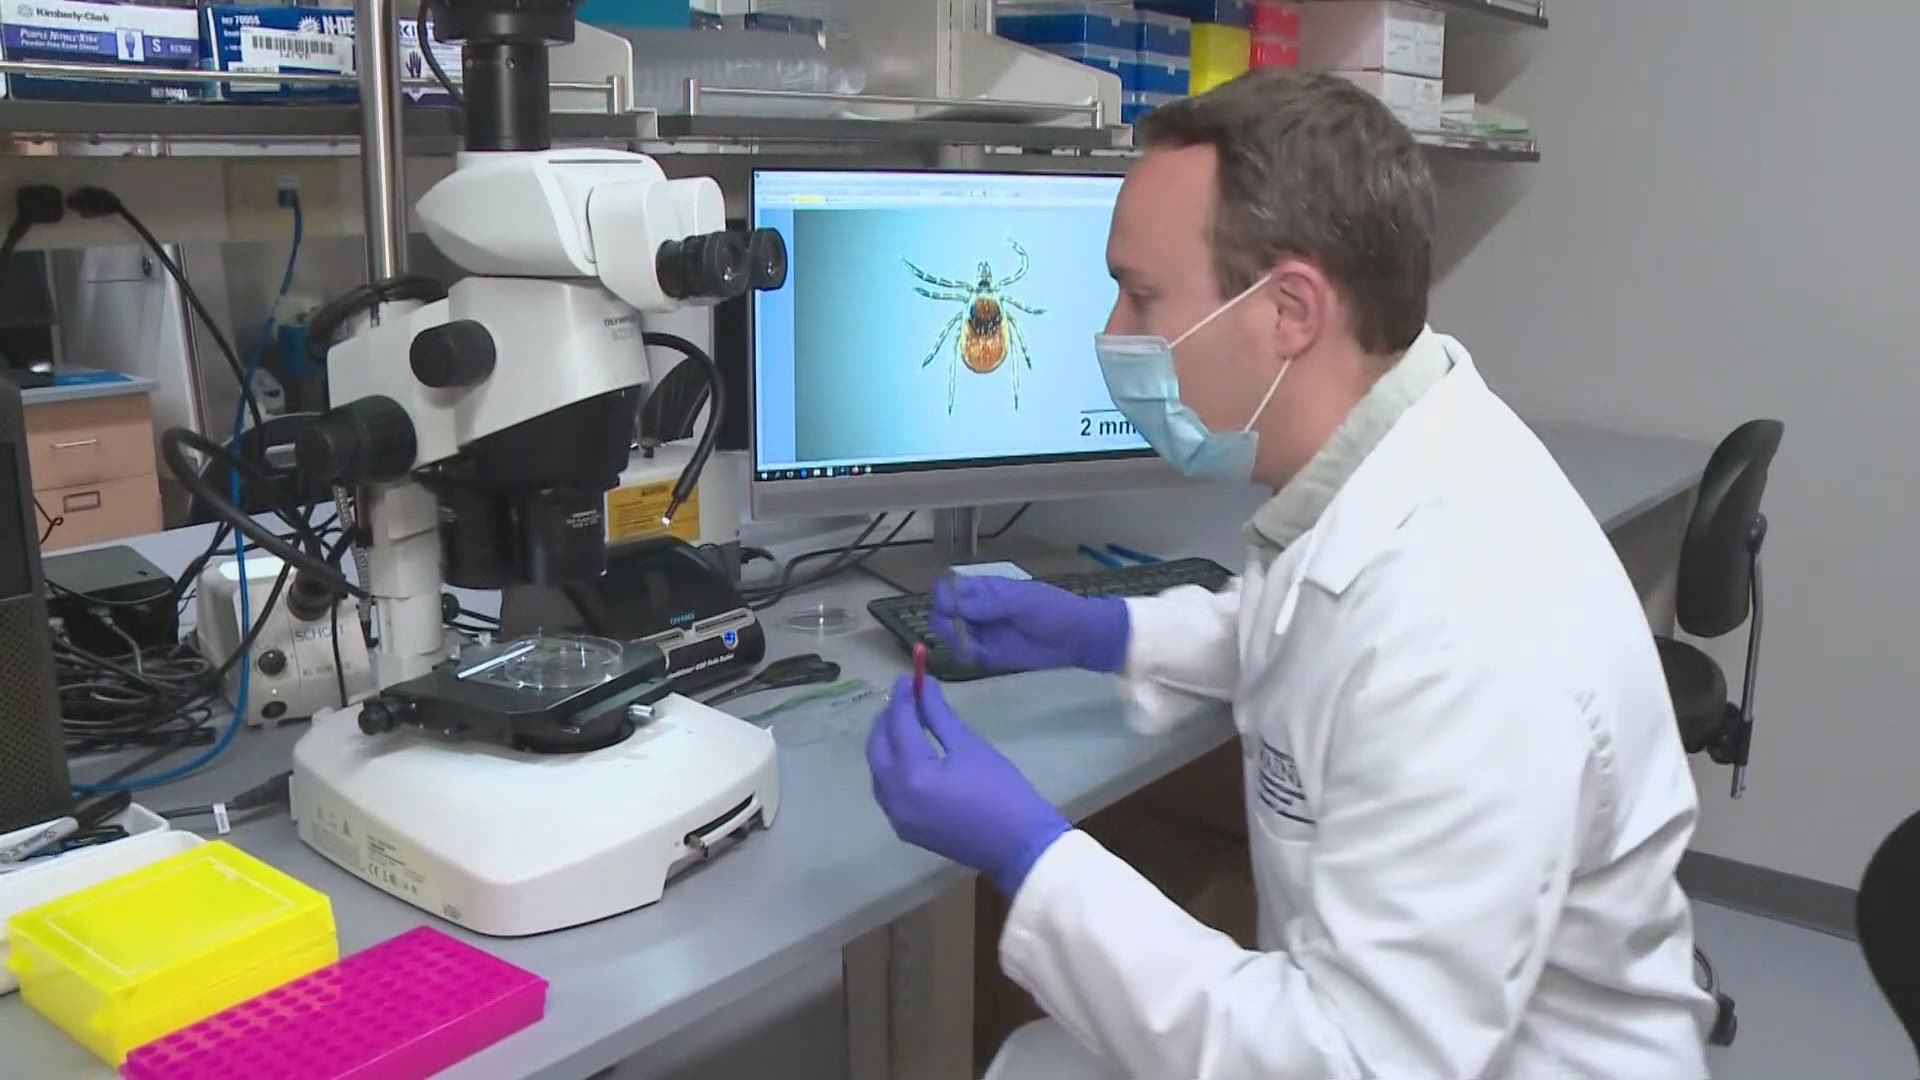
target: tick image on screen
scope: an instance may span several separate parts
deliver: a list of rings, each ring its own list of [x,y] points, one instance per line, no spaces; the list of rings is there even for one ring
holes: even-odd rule
[[[1017,349],[1018,355],[1010,365],[1014,406],[1018,410],[1021,363],[1032,369],[1031,355],[1016,312],[1034,317],[1045,315],[1045,309],[1024,304],[1006,291],[1026,277],[1030,266],[1028,252],[1019,242],[1009,237],[1007,243],[1019,260],[1015,271],[998,279],[990,262],[982,260],[978,265],[976,279],[972,282],[932,275],[902,255],[902,262],[920,283],[912,288],[924,298],[963,305],[947,322],[920,366],[925,369],[939,356],[949,336],[956,335],[954,350],[949,358],[948,415],[953,413],[960,366],[981,375],[993,373],[1009,360],[1010,350]]]

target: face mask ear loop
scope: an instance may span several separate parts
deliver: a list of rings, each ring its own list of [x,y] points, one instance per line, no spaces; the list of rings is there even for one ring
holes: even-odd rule
[[[1273,275],[1269,272],[1254,283],[1208,315],[1171,342],[1169,347],[1174,348],[1230,310],[1243,300],[1265,286]]]
[[[1287,358],[1282,364],[1278,373],[1261,400],[1254,413],[1242,430],[1243,433],[1251,432],[1276,393],[1278,388],[1288,372],[1294,358]]]

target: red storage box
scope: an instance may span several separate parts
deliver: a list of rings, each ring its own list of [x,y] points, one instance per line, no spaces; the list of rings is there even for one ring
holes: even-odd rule
[[[1298,68],[1300,61],[1300,46],[1295,40],[1255,35],[1250,45],[1249,64],[1250,69],[1273,68]]]
[[[1252,29],[1255,36],[1283,39],[1297,43],[1302,31],[1302,13],[1298,0],[1255,0],[1252,16]]]

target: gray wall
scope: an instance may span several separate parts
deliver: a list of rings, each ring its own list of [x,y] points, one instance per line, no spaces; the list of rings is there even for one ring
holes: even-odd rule
[[[1446,230],[1434,321],[1467,342],[1492,383],[1526,414],[1715,440],[1742,420],[1768,414],[1788,424],[1769,494],[1768,620],[1758,701],[1760,724],[1748,797],[1728,801],[1725,769],[1700,770],[1704,817],[1695,846],[1710,853],[1851,887],[1881,836],[1920,803],[1920,633],[1920,564],[1914,555],[1920,523],[1920,305],[1920,125],[1914,121],[1911,52],[1920,35],[1920,5],[1857,1],[1799,7],[1734,0],[1555,0],[1548,33],[1508,36],[1449,52],[1449,66],[1481,76],[1478,88],[1508,84],[1495,100],[1528,114],[1543,135],[1542,165],[1451,168],[1443,175]],[[1738,633],[1711,648],[1734,671],[1744,642]]]

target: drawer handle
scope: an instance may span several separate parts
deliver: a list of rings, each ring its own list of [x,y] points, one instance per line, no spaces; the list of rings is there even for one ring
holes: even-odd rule
[[[52,448],[56,450],[70,449],[96,445],[101,441],[98,437],[86,439],[52,443]]]
[[[102,504],[102,493],[98,490],[63,495],[62,504],[62,513],[87,511],[99,509]]]

